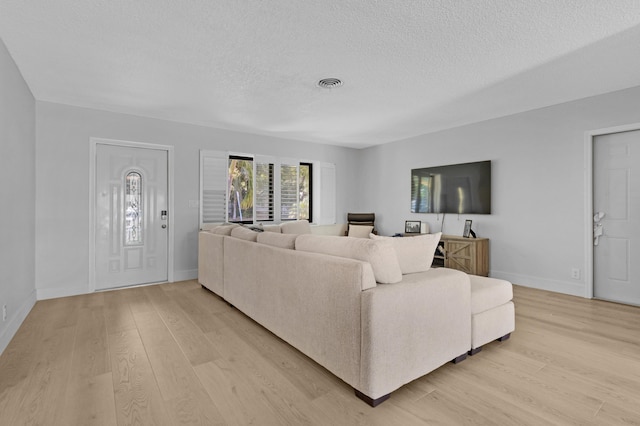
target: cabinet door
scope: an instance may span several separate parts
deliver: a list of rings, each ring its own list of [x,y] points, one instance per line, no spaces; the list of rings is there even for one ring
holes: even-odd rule
[[[476,269],[475,260],[475,245],[469,242],[459,241],[446,241],[447,248],[446,249],[447,253],[446,266],[449,268],[456,269],[470,274],[474,274]]]

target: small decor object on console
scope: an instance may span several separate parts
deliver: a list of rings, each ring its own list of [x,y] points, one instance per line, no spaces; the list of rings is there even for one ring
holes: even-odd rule
[[[476,238],[476,236],[472,229],[471,230],[472,220],[467,220],[466,219],[463,233],[463,237],[467,238],[471,237]]]
[[[410,234],[410,233],[414,233],[416,234],[420,233],[421,227],[421,221],[405,221],[405,233]]]
[[[421,223],[420,232],[422,234],[428,234],[429,232],[429,224],[425,222],[423,222]]]

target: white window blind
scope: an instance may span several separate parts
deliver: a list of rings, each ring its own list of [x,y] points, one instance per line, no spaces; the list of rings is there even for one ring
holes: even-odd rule
[[[255,167],[255,199],[254,203],[255,221],[261,222],[274,220],[274,183],[275,179],[274,160],[267,157],[256,156],[254,161]]]
[[[287,162],[282,162],[280,166],[280,218],[282,221],[289,220],[294,220],[298,219],[298,206],[299,202],[298,179],[298,163],[287,164]]]
[[[200,151],[200,175],[201,181],[200,185],[201,189],[200,200],[200,224],[215,223],[222,223],[226,221],[226,202],[227,198],[226,193],[228,165],[228,156],[226,152],[210,151]]]

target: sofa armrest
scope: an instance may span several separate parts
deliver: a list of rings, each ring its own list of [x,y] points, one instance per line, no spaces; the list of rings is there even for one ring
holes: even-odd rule
[[[369,263],[356,260],[316,253],[304,252],[259,244],[228,237],[225,241],[225,299],[266,328],[354,387],[359,383],[361,339],[361,296],[363,290],[377,286]]]
[[[212,233],[208,231],[200,231],[198,235],[198,282],[205,287],[222,297],[223,296],[224,258],[223,244],[225,236]]]
[[[461,272],[444,268],[436,268],[420,273],[405,275],[401,283],[381,285],[362,293],[362,355],[359,391],[371,398],[377,399],[439,367],[469,350],[471,334],[470,291],[469,276]]]

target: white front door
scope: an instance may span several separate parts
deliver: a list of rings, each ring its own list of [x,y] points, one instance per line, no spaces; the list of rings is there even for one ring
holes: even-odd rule
[[[640,131],[629,131],[598,136],[594,138],[593,157],[593,208],[596,215],[594,225],[601,225],[601,236],[596,239],[597,243],[594,247],[594,297],[640,306]]]
[[[168,193],[168,154],[165,150],[141,148],[97,143],[96,148],[96,177],[95,200],[96,204],[95,237],[95,281],[97,290],[133,285],[168,281]]]

